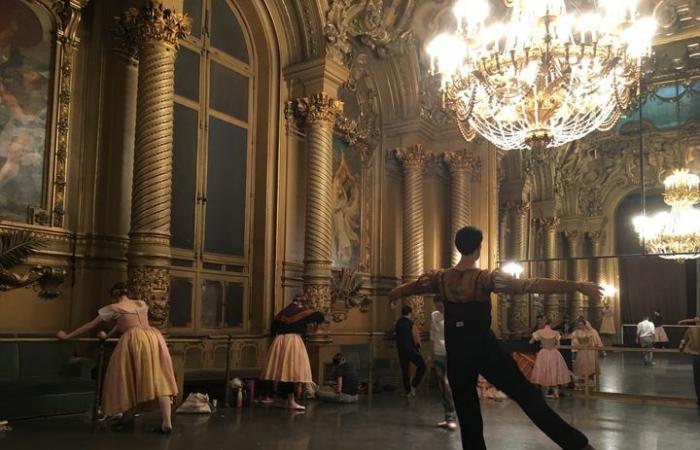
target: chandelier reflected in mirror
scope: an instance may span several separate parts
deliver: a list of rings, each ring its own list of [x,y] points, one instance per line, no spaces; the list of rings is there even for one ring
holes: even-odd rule
[[[676,171],[664,180],[664,202],[672,208],[669,212],[661,212],[651,217],[643,215],[638,216],[633,219],[634,227],[646,249],[649,253],[656,254],[665,259],[672,259],[681,261],[700,257],[700,211],[693,206],[700,201],[700,179],[697,175],[689,173],[687,169],[676,170]]]
[[[452,7],[457,26],[455,31],[439,34],[427,46],[432,73],[439,76],[445,107],[452,112],[465,139],[470,140],[478,133],[503,150],[555,147],[583,137],[596,129],[610,129],[637,93],[643,61],[649,56],[656,23],[652,17],[642,17],[637,10],[637,0],[597,0],[585,3],[593,5],[584,13],[568,13],[566,0],[504,0],[510,11],[509,22],[503,23],[491,20],[489,3],[485,0],[458,0]]]

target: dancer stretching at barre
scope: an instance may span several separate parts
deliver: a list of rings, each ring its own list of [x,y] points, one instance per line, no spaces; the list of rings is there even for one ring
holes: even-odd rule
[[[62,340],[71,339],[87,332],[105,322],[117,321],[109,336],[119,330],[123,333],[110,359],[105,376],[102,403],[103,414],[108,417],[116,417],[121,416],[118,426],[128,426],[133,424],[134,414],[139,406],[157,400],[161,410],[162,418],[162,425],[157,431],[168,435],[172,432],[171,413],[172,398],[178,393],[171,357],[162,334],[155,328],[150,327],[148,319],[148,307],[144,301],[131,299],[125,284],[117,282],[109,291],[115,302],[100,309],[97,317],[70,333],[59,331],[56,336]],[[100,332],[100,338],[108,338],[107,334]]]

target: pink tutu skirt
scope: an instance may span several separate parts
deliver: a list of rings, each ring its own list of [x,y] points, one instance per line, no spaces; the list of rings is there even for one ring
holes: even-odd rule
[[[162,334],[155,328],[136,327],[128,330],[122,335],[110,359],[105,376],[102,402],[103,412],[106,416],[113,416],[127,411],[137,406],[142,406],[161,397],[171,397],[177,395],[178,390],[170,354]]]
[[[264,366],[261,379],[279,382],[288,382],[309,383],[313,381],[308,354],[303,341],[299,335],[295,334],[283,334],[276,337],[269,349],[265,366]]]
[[[571,380],[570,373],[565,361],[560,352],[556,349],[543,349],[538,352],[532,373],[530,377],[530,381],[541,386],[556,386],[568,384]]]
[[[661,326],[655,328],[655,342],[658,343],[665,343],[669,342],[669,339],[665,331],[663,326]]]

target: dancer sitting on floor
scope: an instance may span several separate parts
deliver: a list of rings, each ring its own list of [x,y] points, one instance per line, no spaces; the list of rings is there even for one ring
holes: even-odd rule
[[[559,398],[559,386],[568,384],[571,380],[570,373],[564,359],[558,349],[556,348],[559,344],[561,336],[558,332],[551,329],[551,320],[545,319],[543,328],[534,332],[530,341],[530,343],[540,342],[542,347],[538,352],[533,371],[530,379],[532,383],[536,384],[542,387],[544,393],[548,397]],[[553,394],[548,393],[551,387]]]
[[[455,238],[455,245],[463,257],[455,267],[423,274],[416,281],[399,286],[390,292],[389,299],[396,303],[399,298],[413,295],[434,294],[441,296],[445,301],[445,331],[449,381],[452,388],[462,435],[462,444],[465,449],[484,449],[483,425],[476,388],[478,373],[482,375],[517,403],[542,431],[563,448],[573,450],[591,448],[585,435],[569,425],[551,410],[535,387],[522,375],[513,359],[501,346],[491,330],[491,293],[498,292],[512,294],[535,293],[547,294],[580,292],[598,300],[602,295],[602,288],[592,283],[541,279],[517,279],[499,271],[482,270],[477,267],[483,235],[479,229],[467,226],[458,231]]]
[[[304,306],[305,296],[301,294],[296,296],[289,305],[276,315],[272,325],[272,334],[276,336],[268,351],[266,363],[260,379],[276,382],[276,394],[287,402],[279,405],[291,410],[304,411],[305,407],[297,403],[295,399],[295,383],[306,384],[313,382],[309,358],[302,337],[307,331],[307,325],[321,323],[325,320],[323,314],[312,309]]]
[[[334,377],[335,383],[333,392],[329,392],[321,390],[317,390],[315,394],[317,398],[325,402],[338,403],[356,403],[358,400],[358,390],[359,384],[357,370],[354,365],[346,361],[345,356],[341,353],[336,353],[332,360],[334,367]]]
[[[141,407],[152,401],[157,400],[161,409],[162,423],[158,431],[167,434],[172,432],[171,413],[172,398],[178,393],[171,357],[162,334],[155,328],[150,327],[148,319],[148,305],[143,301],[129,298],[125,283],[116,283],[109,291],[115,302],[100,309],[96,318],[70,333],[59,331],[56,336],[62,340],[71,339],[87,332],[105,322],[116,321],[116,325],[108,335],[100,331],[99,336],[104,339],[118,331],[122,334],[109,362],[105,375],[102,402],[102,411],[107,418],[122,415],[118,425],[123,427],[133,423],[134,413]]]

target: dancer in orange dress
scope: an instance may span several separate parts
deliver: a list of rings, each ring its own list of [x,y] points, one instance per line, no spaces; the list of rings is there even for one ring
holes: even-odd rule
[[[102,401],[103,414],[108,417],[122,415],[120,425],[130,425],[138,408],[156,399],[161,409],[162,423],[158,431],[169,435],[172,431],[171,414],[172,398],[177,395],[178,391],[170,354],[162,334],[155,328],[150,327],[148,319],[148,307],[145,302],[129,298],[127,287],[124,283],[116,283],[109,291],[115,302],[100,309],[97,317],[70,333],[59,331],[56,336],[62,340],[74,338],[91,330],[103,323],[115,321],[116,325],[108,335],[100,331],[100,338],[106,338],[119,330],[122,334],[109,362],[105,376]]]

